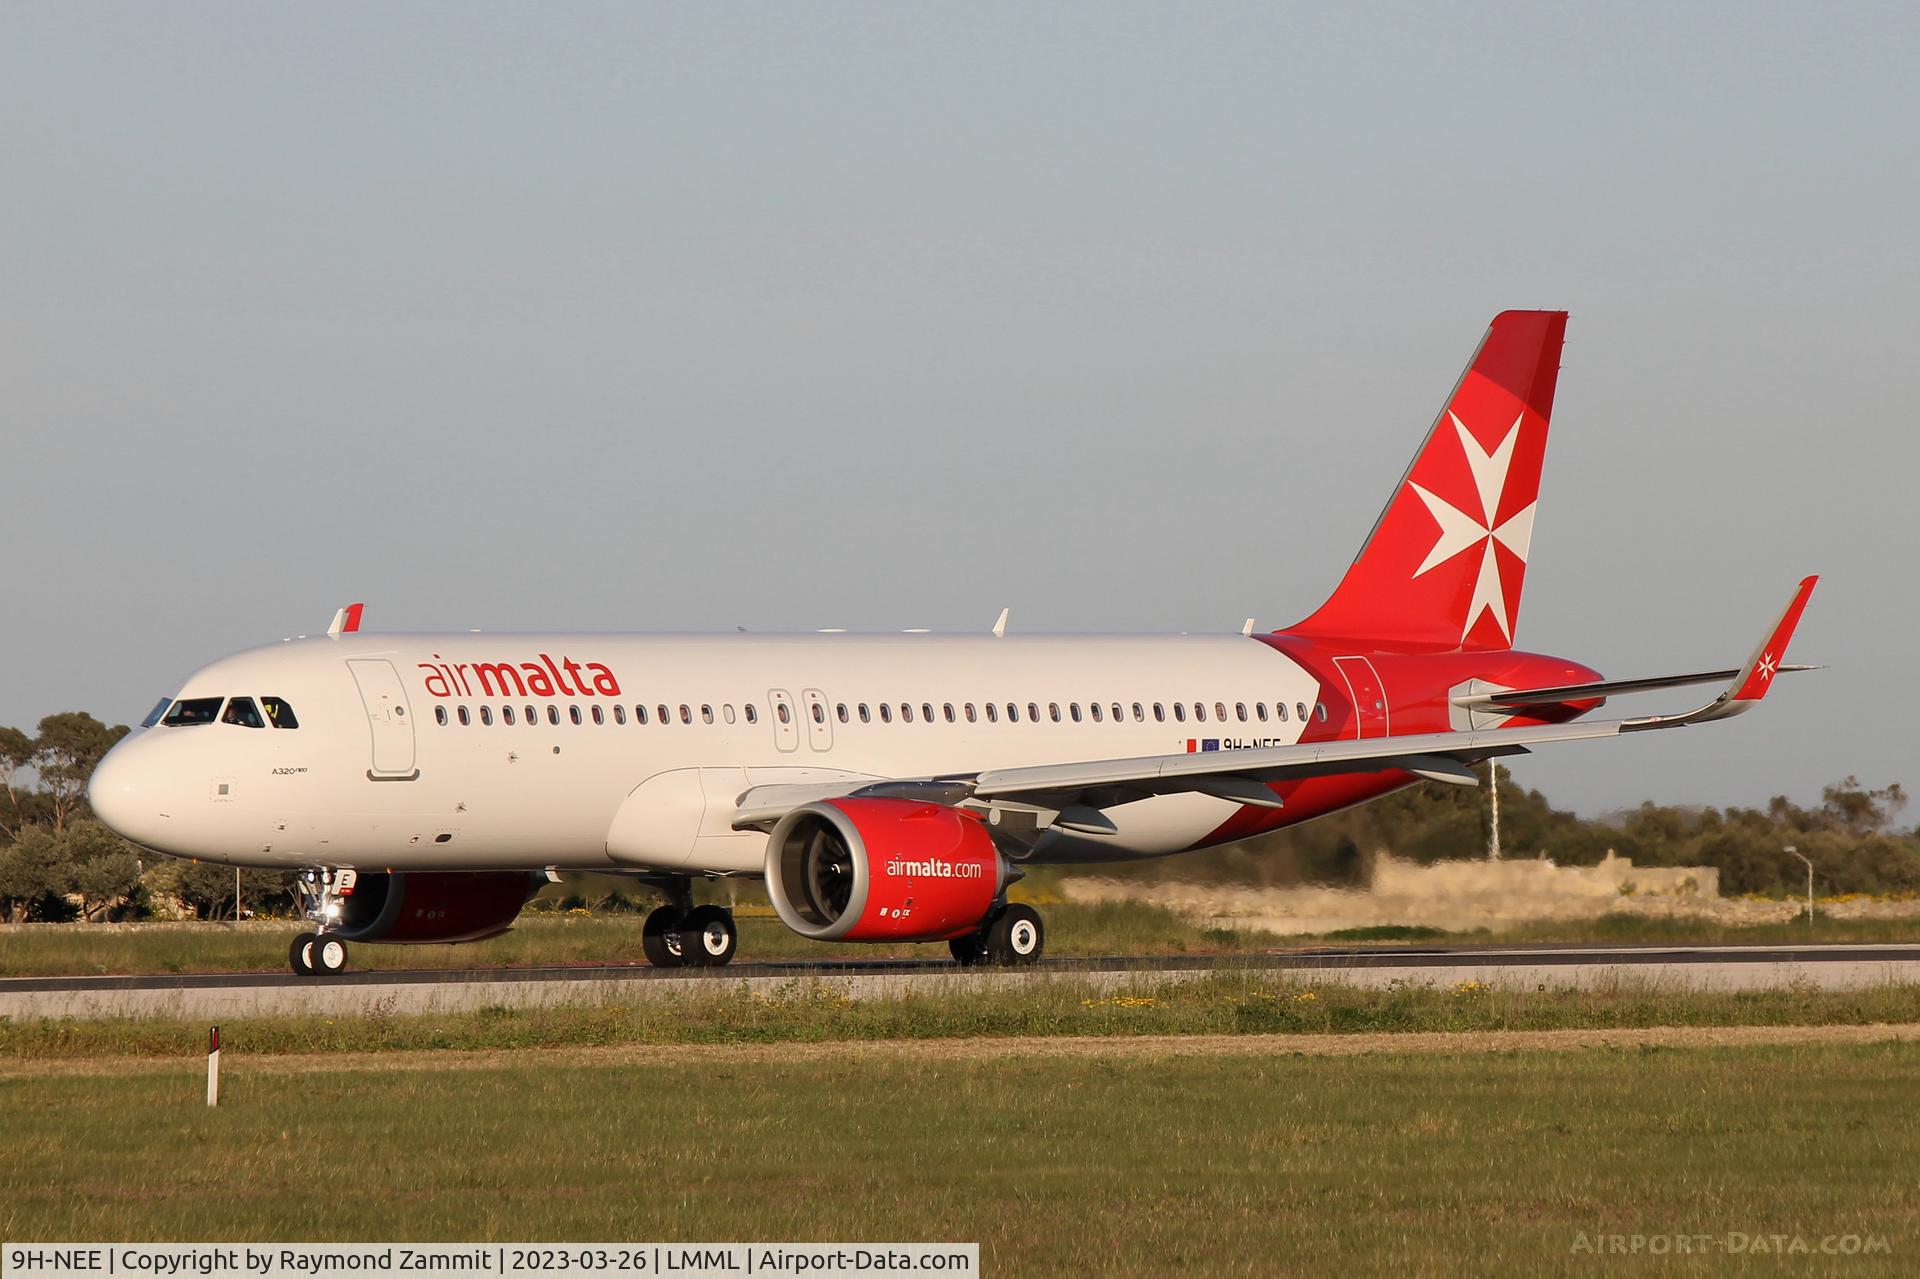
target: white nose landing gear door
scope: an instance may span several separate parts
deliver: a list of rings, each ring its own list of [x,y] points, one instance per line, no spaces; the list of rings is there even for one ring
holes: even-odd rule
[[[383,659],[349,659],[347,664],[358,688],[369,721],[371,736],[371,765],[367,774],[370,780],[414,781],[420,776],[415,763],[415,739],[408,700],[399,676],[391,663]]]

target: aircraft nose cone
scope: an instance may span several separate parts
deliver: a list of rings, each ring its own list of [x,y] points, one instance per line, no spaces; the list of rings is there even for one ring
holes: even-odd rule
[[[118,835],[134,843],[158,850],[163,849],[163,838],[168,820],[159,809],[157,789],[151,769],[142,765],[145,743],[137,737],[128,739],[113,747],[95,768],[88,785],[87,797],[94,814]]]

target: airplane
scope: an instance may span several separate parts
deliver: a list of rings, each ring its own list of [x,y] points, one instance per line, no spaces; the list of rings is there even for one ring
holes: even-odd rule
[[[569,872],[625,873],[665,895],[641,928],[645,954],[660,967],[726,965],[738,946],[732,912],[692,900],[696,879],[759,876],[786,927],[821,942],[945,942],[958,963],[1030,964],[1044,952],[1044,920],[1006,892],[1029,866],[1165,856],[1245,840],[1428,781],[1474,786],[1474,765],[1548,745],[1702,724],[1750,710],[1785,671],[1784,652],[1817,579],[1808,576],[1742,667],[1628,680],[1513,646],[1567,317],[1554,310],[1498,314],[1334,593],[1306,619],[1281,631],[1169,636],[1009,634],[1006,614],[982,634],[367,633],[359,603],[338,611],[326,635],[253,648],[198,669],[98,766],[88,792],[95,814],[128,841],[166,855],[297,871],[309,926],[291,941],[291,968],[318,977],[344,970],[348,944],[470,942],[505,932],[541,886]],[[1595,721],[1585,718],[1611,696],[1721,683],[1712,701],[1681,713]]]

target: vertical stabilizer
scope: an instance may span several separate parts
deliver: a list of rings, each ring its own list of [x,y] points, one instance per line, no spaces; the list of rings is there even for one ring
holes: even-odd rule
[[[1566,312],[1510,311],[1498,314],[1345,577],[1323,607],[1290,632],[1366,650],[1494,650],[1511,648],[1518,616],[1566,321]]]

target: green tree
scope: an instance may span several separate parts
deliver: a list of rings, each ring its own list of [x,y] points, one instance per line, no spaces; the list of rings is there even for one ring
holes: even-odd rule
[[[79,820],[59,836],[66,866],[67,889],[81,898],[82,918],[104,920],[113,907],[133,893],[141,879],[141,866],[131,847],[95,820]]]
[[[34,754],[34,742],[19,729],[0,725],[0,784],[4,785],[7,797],[7,811],[0,814],[0,837],[12,839],[17,837],[28,821],[27,810],[23,808],[18,779],[19,772],[30,765]]]
[[[125,725],[109,727],[85,712],[68,712],[47,716],[40,721],[38,737],[33,741],[32,767],[52,805],[55,831],[63,830],[84,803],[85,787],[95,767],[111,747],[130,731]]]
[[[60,841],[47,827],[28,828],[15,842],[0,847],[0,908],[4,908],[8,923],[20,923],[30,918],[45,899],[56,898],[66,890],[66,861]]]

